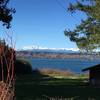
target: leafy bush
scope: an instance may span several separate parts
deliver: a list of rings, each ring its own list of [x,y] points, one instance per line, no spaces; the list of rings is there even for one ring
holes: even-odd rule
[[[31,64],[27,61],[23,59],[16,59],[15,64],[15,74],[17,75],[30,74],[32,73],[32,68]]]

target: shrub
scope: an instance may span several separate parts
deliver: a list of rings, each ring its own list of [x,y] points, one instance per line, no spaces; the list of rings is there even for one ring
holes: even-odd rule
[[[13,68],[14,70],[14,64],[16,56],[15,51],[14,49],[10,47],[6,44],[5,40],[0,40],[0,81],[13,80],[14,74],[13,74],[14,72]],[[9,80],[8,78],[9,76]]]
[[[31,64],[27,61],[23,59],[16,59],[15,64],[15,74],[18,75],[31,74],[32,72],[32,68]]]

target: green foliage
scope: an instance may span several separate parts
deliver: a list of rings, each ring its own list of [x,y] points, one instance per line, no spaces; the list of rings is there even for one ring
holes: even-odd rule
[[[29,62],[23,59],[16,59],[15,64],[15,74],[18,75],[31,74],[32,72],[32,67]]]
[[[9,8],[7,7],[7,3],[8,4],[10,0],[0,0],[0,21],[2,21],[4,26],[5,24],[7,28],[10,28],[10,23],[12,19],[12,14],[15,13],[15,9]]]
[[[75,28],[72,32],[72,30],[68,30],[68,29],[64,31],[65,35],[70,38],[71,41],[76,42],[76,43],[80,50],[86,51],[87,52],[91,52],[95,49],[99,48],[100,46],[100,37],[99,39],[100,35],[100,1],[98,0],[82,0],[78,1],[74,4],[70,4],[69,8],[68,9],[71,13],[75,13],[78,10],[85,13],[87,15],[87,19],[86,20],[82,20],[80,25],[76,26],[76,30]]]

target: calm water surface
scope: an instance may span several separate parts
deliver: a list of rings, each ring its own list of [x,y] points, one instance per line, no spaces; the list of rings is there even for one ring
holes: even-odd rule
[[[39,58],[28,58],[28,60],[31,64],[33,69],[38,68],[50,68],[55,69],[68,70],[75,71],[73,72],[80,73],[81,71],[81,70],[87,67],[89,67],[100,63],[100,59],[96,60],[91,59],[93,60],[85,59],[53,59]]]

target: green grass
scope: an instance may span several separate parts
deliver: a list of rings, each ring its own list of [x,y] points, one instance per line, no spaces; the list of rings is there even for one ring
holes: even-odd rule
[[[18,77],[16,81],[16,92],[15,90],[16,96],[16,100],[100,100],[100,96],[98,95],[100,95],[99,90],[100,92],[100,88],[92,87],[90,86],[86,83],[84,83],[84,79],[79,78],[77,79],[72,79],[60,78],[56,78],[50,77],[46,75],[41,75],[39,72],[36,76],[36,74],[30,75],[26,75]]]

